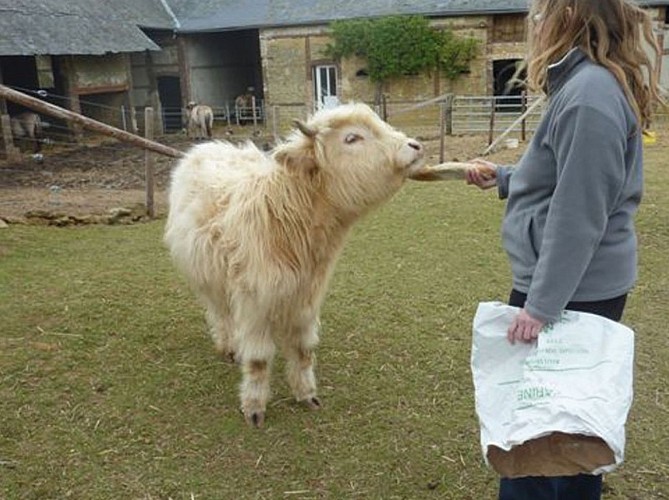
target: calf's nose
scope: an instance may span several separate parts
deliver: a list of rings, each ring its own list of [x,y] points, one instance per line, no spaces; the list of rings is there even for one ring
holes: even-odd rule
[[[408,146],[417,151],[421,151],[423,148],[422,144],[417,141],[413,140],[411,140],[408,142]]]

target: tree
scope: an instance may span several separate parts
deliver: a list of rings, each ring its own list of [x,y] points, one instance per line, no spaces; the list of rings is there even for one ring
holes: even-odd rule
[[[333,43],[328,44],[326,54],[336,60],[352,56],[364,57],[368,63],[368,74],[371,80],[377,84],[377,101],[380,96],[383,84],[393,78],[434,70],[442,71],[447,78],[454,79],[469,68],[469,62],[475,57],[479,42],[472,38],[458,38],[449,30],[440,30],[431,27],[427,18],[420,16],[390,16],[382,18],[368,19],[342,20],[331,23]]]

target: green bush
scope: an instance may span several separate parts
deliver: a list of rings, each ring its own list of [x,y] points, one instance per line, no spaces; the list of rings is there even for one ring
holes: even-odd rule
[[[360,56],[368,60],[368,73],[371,80],[378,83],[394,78],[429,71],[442,71],[448,79],[455,79],[460,74],[468,70],[470,61],[475,57],[478,47],[477,39],[456,37],[452,31],[432,28],[427,18],[420,16],[389,16],[381,18],[334,21],[331,25],[333,43],[329,44],[326,52],[328,56],[338,60],[352,56]]]

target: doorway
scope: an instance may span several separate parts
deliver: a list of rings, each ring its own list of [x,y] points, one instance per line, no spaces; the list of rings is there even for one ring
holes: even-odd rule
[[[159,76],[157,79],[158,91],[161,104],[164,132],[178,132],[182,130],[183,126],[182,111],[180,78],[177,76]]]
[[[519,59],[493,60],[494,95],[497,99],[496,111],[501,112],[517,113],[521,111],[522,107],[522,95],[525,88],[526,72],[524,68],[517,74],[519,66],[523,61]]]

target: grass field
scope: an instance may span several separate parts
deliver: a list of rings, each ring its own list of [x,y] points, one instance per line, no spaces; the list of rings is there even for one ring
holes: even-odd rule
[[[478,301],[505,300],[509,289],[509,270],[498,237],[503,205],[495,196],[457,183],[409,184],[391,202],[357,226],[337,268],[323,313],[317,372],[324,410],[315,414],[292,402],[279,360],[273,375],[274,394],[263,430],[248,429],[238,411],[238,369],[218,360],[206,335],[203,315],[184,282],[176,275],[161,242],[163,221],[125,227],[99,226],[67,229],[15,226],[0,231],[0,499],[343,499],[495,499],[497,476],[482,463],[469,364],[472,318]],[[605,499],[669,499],[669,349],[667,329],[669,322],[669,204],[666,136],[647,152],[647,194],[637,221],[641,246],[640,279],[630,298],[624,322],[637,331],[635,401],[629,418],[626,464],[606,478]]]

